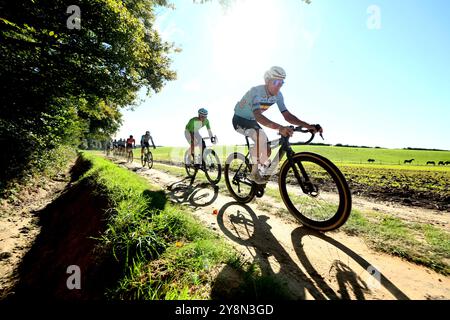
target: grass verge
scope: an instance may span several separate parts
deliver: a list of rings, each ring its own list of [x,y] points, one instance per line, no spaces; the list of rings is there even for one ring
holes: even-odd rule
[[[196,221],[189,213],[189,209],[168,203],[164,192],[157,187],[151,185],[143,178],[100,157],[84,152],[81,157],[92,164],[89,170],[79,178],[92,183],[100,194],[107,197],[111,207],[107,213],[107,230],[99,239],[101,251],[107,254],[111,252],[122,267],[123,275],[115,287],[107,288],[107,297],[111,299],[212,299],[233,298],[237,296],[250,297],[264,297],[264,299],[287,299],[288,295],[276,279],[270,279],[255,270],[254,264],[246,262],[234,249],[217,235]],[[224,270],[230,270],[239,275],[236,281],[220,281],[224,276]]]

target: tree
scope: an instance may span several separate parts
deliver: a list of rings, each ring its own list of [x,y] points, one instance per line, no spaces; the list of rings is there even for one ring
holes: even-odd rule
[[[139,89],[146,88],[149,95],[160,90],[166,82],[175,79],[175,74],[170,68],[169,54],[174,46],[161,40],[154,26],[154,9],[158,6],[169,6],[165,0],[77,0],[77,7],[71,6],[74,1],[56,0],[31,0],[27,1],[0,1],[0,80],[0,147],[10,153],[2,157],[0,164],[5,170],[0,171],[1,182],[18,176],[38,161],[41,155],[61,144],[78,145],[82,138],[96,138],[110,136],[121,125],[121,109],[134,103]]]

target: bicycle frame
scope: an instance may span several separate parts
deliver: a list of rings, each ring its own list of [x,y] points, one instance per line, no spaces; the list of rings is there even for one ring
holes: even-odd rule
[[[148,157],[148,156],[151,152],[149,147],[145,147],[142,149],[144,149],[142,154],[143,156]]]
[[[282,136],[281,138],[270,141],[267,142],[267,147],[272,149],[276,146],[280,145],[280,148],[277,153],[272,159],[277,159],[277,161],[272,162],[269,168],[273,166],[278,164],[283,158],[286,155],[289,162],[294,171],[294,175],[296,178],[302,190],[306,194],[310,194],[315,191],[313,186],[306,171],[301,162],[296,163],[302,175],[301,177],[297,167],[293,162],[293,156],[295,153],[292,149],[289,141],[289,137]],[[248,159],[250,152],[250,146],[249,137],[245,135],[248,150],[247,154],[244,156]],[[248,183],[244,181],[239,181],[252,187],[253,183]],[[309,143],[313,139],[310,139],[307,143],[303,143],[305,144]],[[303,175],[304,179],[301,179]],[[232,178],[235,179],[235,177]]]
[[[211,139],[208,137],[202,137],[202,144],[201,157],[201,161],[202,161],[199,167],[197,168],[203,171],[207,170],[206,169],[206,165],[204,159],[204,154],[207,148],[205,141],[206,140]]]
[[[198,171],[200,170],[204,171],[207,178],[212,184],[216,184],[220,181],[221,169],[220,160],[215,153],[213,149],[207,148],[205,141],[209,137],[202,137],[201,163],[202,164],[193,164],[189,161],[190,163],[185,162],[185,167],[187,172],[191,179],[191,185],[196,177]],[[205,154],[208,150],[215,158],[215,162],[217,162],[218,175],[217,175],[216,179],[211,178],[210,174],[211,170],[205,160]],[[185,158],[187,156],[190,149],[188,149],[185,154]],[[211,137],[212,142],[215,138],[216,137]],[[192,168],[194,171],[192,174],[190,171]],[[192,157],[192,154],[189,155]],[[194,158],[193,160],[195,160],[195,156]]]

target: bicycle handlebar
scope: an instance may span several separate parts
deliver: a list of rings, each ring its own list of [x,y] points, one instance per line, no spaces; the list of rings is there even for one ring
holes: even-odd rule
[[[314,139],[315,135],[312,131],[301,126],[296,127],[292,126],[290,126],[294,131],[295,132],[310,133],[311,135],[311,137],[306,142],[300,143],[303,144],[308,144]],[[316,126],[315,127],[318,132],[321,128],[322,127],[318,124],[316,124],[312,126]],[[322,133],[319,133],[322,139],[323,141],[324,139]]]
[[[217,140],[217,136],[213,135],[215,136],[209,137],[202,137],[203,140],[207,140],[210,139],[212,143],[216,142]]]

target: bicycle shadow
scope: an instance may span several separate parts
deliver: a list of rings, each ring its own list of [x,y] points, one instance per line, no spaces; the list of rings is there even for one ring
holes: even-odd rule
[[[272,232],[272,228],[267,222],[270,218],[264,215],[257,216],[249,206],[235,202],[231,202],[224,205],[220,210],[217,217],[218,226],[226,236],[235,242],[245,247],[253,257],[253,262],[259,264],[263,276],[271,276],[286,283],[293,299],[306,299],[306,290],[315,300],[331,300],[350,299],[365,300],[367,295],[371,292],[373,286],[383,286],[397,299],[409,300],[407,296],[387,278],[376,270],[372,264],[338,241],[322,233],[303,227],[299,227],[292,231],[291,237],[294,250],[304,270],[296,263]],[[317,249],[311,246],[305,246],[305,238],[317,237],[326,243],[327,247]],[[355,262],[367,272],[366,277],[362,276],[355,271],[356,267],[351,267],[350,260]],[[320,260],[317,269],[309,256],[316,253]],[[323,263],[323,257],[328,254],[331,258],[328,265]],[[337,288],[331,287],[330,282],[336,283]],[[318,270],[325,266],[327,270]],[[312,248],[306,252],[305,248]],[[376,276],[379,275],[379,282]]]
[[[323,291],[326,295],[328,299],[350,299],[350,296],[348,287],[352,288],[355,296],[359,301],[365,299],[364,294],[371,290],[370,286],[383,287],[393,295],[397,300],[409,300],[409,297],[405,294],[394,284],[375,268],[372,264],[343,244],[325,234],[301,226],[291,232],[291,237],[294,249],[299,259],[309,275]],[[332,266],[335,270],[336,278],[339,288],[336,292],[324,281],[323,277],[316,277],[320,274],[314,267],[304,249],[303,237],[316,237],[327,243],[333,248],[339,250],[361,267],[367,271],[367,281],[364,281],[349,265],[351,260],[347,260],[347,264],[343,262],[337,251],[337,259],[334,259]]]
[[[180,204],[188,204],[191,206],[196,208],[208,206],[215,202],[218,196],[219,192],[219,188],[216,186],[208,183],[188,184],[185,183],[186,180],[191,181],[191,178],[188,177],[173,183],[167,186],[167,188],[170,192],[169,195],[169,199],[173,202]]]
[[[253,210],[247,205],[236,202],[229,202],[218,211],[217,222],[222,232],[229,238],[240,245],[245,246],[250,254],[254,258],[252,262],[258,265],[261,270],[261,278],[271,277],[278,283],[283,285],[287,290],[289,295],[288,299],[302,300],[306,298],[306,289],[316,299],[326,299],[314,284],[292,259],[288,253],[271,232],[271,227],[267,222],[270,218],[264,215],[257,216]],[[227,277],[228,271],[218,275],[216,282],[221,283],[221,277]],[[274,288],[268,290],[275,290],[275,286]],[[259,294],[255,291],[255,295]]]

